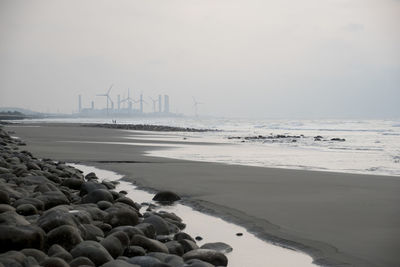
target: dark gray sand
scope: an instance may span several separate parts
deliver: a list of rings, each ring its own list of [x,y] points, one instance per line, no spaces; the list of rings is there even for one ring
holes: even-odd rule
[[[191,204],[199,208],[241,224],[261,237],[303,250],[313,256],[317,263],[339,266],[400,266],[400,177],[364,175],[240,166],[178,160],[144,156],[142,152],[154,149],[154,146],[142,146],[94,143],[81,142],[143,142],[142,140],[126,139],[127,131],[111,129],[84,127],[68,124],[40,124],[41,127],[7,126],[6,130],[12,130],[28,144],[27,149],[39,157],[82,163],[115,171],[128,176],[140,186],[157,189],[171,190],[187,197]]]

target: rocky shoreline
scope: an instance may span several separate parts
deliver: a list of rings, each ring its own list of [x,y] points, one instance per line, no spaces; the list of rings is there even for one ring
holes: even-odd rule
[[[146,203],[139,204],[126,196],[126,191],[115,191],[117,182],[100,181],[94,172],[84,176],[81,171],[62,162],[56,162],[50,159],[37,159],[30,152],[20,149],[25,144],[18,139],[11,137],[4,129],[0,128],[0,266],[42,266],[47,267],[84,266],[176,267],[190,266],[195,267],[228,266],[226,254],[232,249],[227,245],[222,243],[207,243],[200,247],[195,243],[200,237],[193,238],[183,231],[186,225],[178,216],[155,208],[154,204]],[[159,207],[179,200],[179,196],[171,192],[160,192],[153,197]]]
[[[82,126],[91,127],[111,128],[114,129],[134,130],[143,131],[150,131],[171,132],[205,132],[216,131],[218,130],[212,129],[202,129],[183,127],[179,127],[167,126],[159,125],[137,124],[121,124],[113,123],[107,124],[86,124]]]

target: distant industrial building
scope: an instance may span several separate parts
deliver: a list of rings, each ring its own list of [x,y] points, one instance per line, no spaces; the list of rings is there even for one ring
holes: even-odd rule
[[[168,113],[170,112],[169,109],[169,97],[168,95],[164,95],[164,113]]]

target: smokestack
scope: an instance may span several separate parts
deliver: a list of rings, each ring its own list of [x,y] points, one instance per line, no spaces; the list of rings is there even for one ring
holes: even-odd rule
[[[82,110],[82,97],[83,96],[79,95],[78,100],[78,108],[80,114]]]
[[[91,109],[94,110],[94,101],[91,101]]]
[[[118,111],[120,111],[120,95],[118,95]]]
[[[164,111],[165,113],[169,113],[169,97],[168,95],[164,95]]]
[[[161,114],[162,110],[162,95],[159,95],[158,103],[159,105],[159,111]]]
[[[140,94],[140,112],[143,113],[143,94]]]

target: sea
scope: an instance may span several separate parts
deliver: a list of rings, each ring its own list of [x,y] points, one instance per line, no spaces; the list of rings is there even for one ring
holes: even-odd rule
[[[303,120],[279,119],[211,118],[179,117],[181,118],[97,118],[51,119],[29,120],[22,122],[111,123],[113,119],[119,124],[146,124],[196,128],[213,130],[204,132],[150,132],[140,137],[132,135],[128,137],[132,143],[139,138],[153,141],[153,148],[146,153],[152,156],[210,162],[279,168],[337,172],[400,176],[400,119],[386,120],[359,120],[325,119]],[[140,141],[136,145],[144,145]]]

